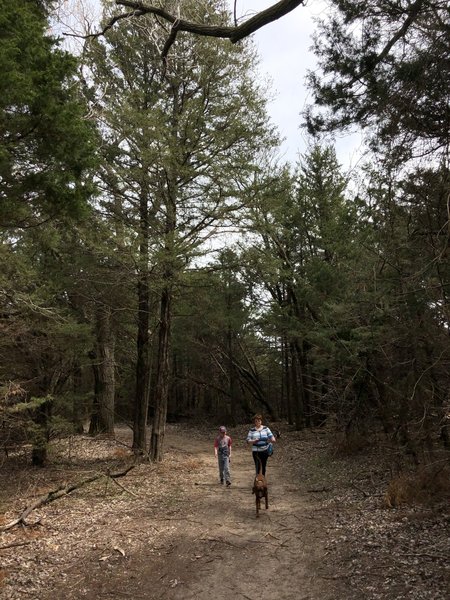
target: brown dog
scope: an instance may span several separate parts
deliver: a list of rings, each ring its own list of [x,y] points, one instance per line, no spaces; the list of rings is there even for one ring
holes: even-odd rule
[[[256,497],[256,517],[259,517],[259,511],[261,508],[261,499],[264,498],[265,500],[265,508],[268,509],[268,487],[266,478],[262,474],[262,464],[260,459],[259,473],[255,477],[252,492]]]

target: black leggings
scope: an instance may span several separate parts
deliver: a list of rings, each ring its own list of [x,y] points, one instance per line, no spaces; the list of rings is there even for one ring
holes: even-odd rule
[[[252,451],[253,458],[255,464],[256,474],[258,474],[260,470],[260,459],[261,461],[262,471],[262,475],[266,476],[265,475],[266,471],[266,467],[267,461],[269,456],[267,451],[263,451]]]

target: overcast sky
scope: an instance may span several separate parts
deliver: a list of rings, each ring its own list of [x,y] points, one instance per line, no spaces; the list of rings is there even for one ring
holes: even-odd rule
[[[301,113],[312,98],[305,85],[306,71],[315,69],[315,57],[311,49],[313,32],[315,28],[314,19],[324,15],[329,8],[324,0],[307,0],[304,6],[300,6],[289,14],[257,31],[252,35],[261,57],[261,70],[272,79],[275,98],[270,105],[270,114],[285,140],[282,147],[282,155],[291,162],[295,162],[298,152],[303,153],[306,148],[306,136],[300,125],[302,121]],[[356,134],[351,136],[342,137],[336,140],[336,149],[339,161],[346,170],[355,166],[360,155],[361,137]],[[249,16],[275,3],[276,0],[237,0],[237,17]],[[234,0],[229,0],[230,6],[234,7]]]

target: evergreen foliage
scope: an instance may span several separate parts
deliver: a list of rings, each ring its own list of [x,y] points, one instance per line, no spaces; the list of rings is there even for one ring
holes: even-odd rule
[[[94,40],[86,56],[90,72],[86,93],[103,124],[104,149],[101,175],[105,191],[100,203],[112,218],[122,222],[122,233],[128,235],[130,254],[136,262],[137,306],[138,329],[137,340],[135,448],[145,450],[145,422],[149,393],[151,306],[158,310],[158,337],[153,340],[158,347],[155,363],[156,373],[151,394],[154,416],[152,453],[158,461],[162,455],[158,440],[163,438],[170,372],[169,355],[173,304],[183,272],[217,225],[235,211],[242,199],[242,191],[256,171],[258,154],[274,145],[276,138],[267,121],[264,97],[253,76],[254,53],[250,47],[230,47],[220,40],[187,37],[178,41],[176,49],[166,64],[161,63],[160,48],[166,36],[165,28],[155,28],[152,18],[129,19],[123,27],[108,32],[103,40]],[[204,2],[184,6],[191,13],[215,15],[221,12],[221,2]],[[109,3],[105,3],[105,13],[108,17]]]
[[[92,128],[84,118],[84,109],[77,96],[74,80],[76,63],[73,57],[57,48],[57,40],[47,34],[47,23],[44,12],[38,3],[25,0],[14,2],[1,1],[0,26],[2,42],[0,57],[0,69],[2,73],[0,85],[0,223],[5,227],[32,227],[59,214],[80,214],[92,189],[86,174],[91,165],[94,147]]]
[[[68,253],[65,232],[74,226],[74,217],[88,216],[88,200],[94,188],[91,181],[95,158],[95,130],[85,118],[85,107],[77,91],[75,59],[58,48],[58,41],[48,34],[47,11],[50,3],[20,0],[16,2],[1,2],[0,29],[2,39],[0,97],[0,193],[1,255],[2,263],[0,304],[1,308],[0,381],[19,381],[27,391],[26,405],[31,425],[36,429],[33,439],[36,452],[34,458],[39,465],[45,462],[45,444],[52,412],[71,418],[56,401],[44,401],[40,407],[30,398],[37,398],[37,402],[60,392],[71,372],[72,361],[85,344],[90,332],[70,313],[69,290],[64,285],[61,275]]]
[[[164,63],[160,54],[169,32],[151,16],[134,15],[87,44],[83,57],[83,82],[76,81],[76,60],[59,49],[57,41],[46,33],[48,2],[1,2],[0,171],[1,270],[0,275],[0,413],[10,441],[32,441],[35,464],[43,464],[49,437],[76,430],[90,417],[90,433],[113,433],[114,419],[134,420],[135,452],[147,453],[146,430],[148,412],[152,419],[151,459],[161,460],[166,419],[210,417],[231,424],[247,421],[253,411],[285,419],[299,428],[335,423],[348,437],[382,429],[392,444],[401,446],[416,463],[433,459],[440,444],[449,447],[449,317],[448,204],[449,191],[448,144],[448,13],[441,2],[333,2],[337,10],[323,27],[320,53],[324,74],[311,77],[318,104],[308,123],[315,132],[358,125],[370,129],[375,157],[361,172],[357,195],[352,195],[332,147],[313,142],[294,167],[273,163],[271,153],[278,140],[267,118],[264,87],[257,81],[255,49],[248,43],[232,46],[216,38],[179,35]],[[182,3],[183,15],[200,22],[224,23],[229,18],[218,0]],[[428,163],[409,160],[420,150],[430,152]],[[104,1],[106,23],[113,13],[114,2]],[[99,132],[96,136],[85,114],[97,119]]]
[[[322,70],[310,75],[310,82],[315,95],[316,106],[308,114],[308,123],[311,130],[345,129],[353,126],[370,128],[373,148],[385,153],[399,163],[414,157],[439,153],[449,146],[450,117],[449,98],[450,38],[449,34],[450,20],[447,2],[437,0],[395,1],[363,0],[356,2],[345,0],[334,0],[328,18],[321,23],[316,35],[315,50]]]

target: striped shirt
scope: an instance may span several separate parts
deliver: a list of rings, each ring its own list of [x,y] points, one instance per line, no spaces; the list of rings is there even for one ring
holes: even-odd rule
[[[248,442],[253,442],[257,440],[257,443],[252,445],[252,451],[261,452],[266,451],[273,435],[271,431],[267,426],[263,426],[261,430],[257,430],[256,428],[252,428],[248,433],[246,440]]]

